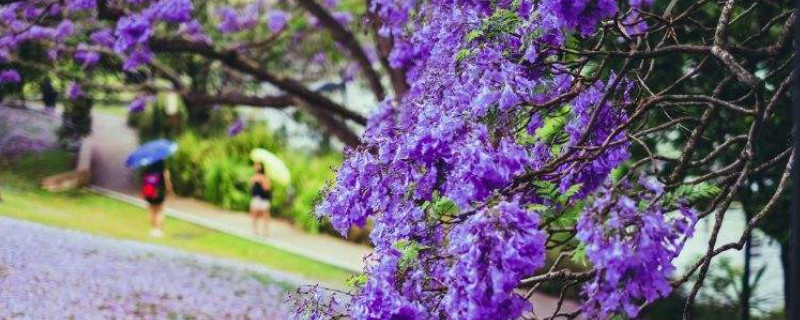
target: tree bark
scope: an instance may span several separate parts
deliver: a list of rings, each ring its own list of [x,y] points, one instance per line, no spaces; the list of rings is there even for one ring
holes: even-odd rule
[[[743,252],[744,256],[744,263],[743,272],[741,280],[742,285],[742,289],[740,297],[740,320],[750,320],[750,314],[749,312],[750,308],[751,288],[750,284],[751,262],[752,236],[748,236],[745,243],[745,247]]]
[[[792,304],[791,289],[791,273],[792,275],[791,268],[790,245],[782,243],[778,242],[780,243],[780,258],[783,270],[784,297],[785,313],[785,320],[793,320],[792,317],[793,312],[796,307]]]

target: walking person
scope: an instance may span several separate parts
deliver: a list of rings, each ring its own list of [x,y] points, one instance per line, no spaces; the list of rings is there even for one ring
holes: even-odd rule
[[[272,188],[271,181],[265,170],[263,163],[256,161],[254,163],[254,174],[251,180],[252,185],[251,190],[251,194],[252,198],[250,204],[250,212],[252,220],[252,227],[254,235],[261,235],[267,238],[268,234],[270,215],[270,211],[272,195]],[[259,233],[259,220],[263,219],[263,231]]]
[[[140,146],[129,155],[125,161],[126,168],[143,168],[141,193],[144,199],[148,202],[149,206],[151,227],[150,235],[153,237],[163,237],[164,234],[163,229],[164,220],[163,213],[163,204],[167,194],[173,194],[173,187],[169,172],[166,169],[164,160],[174,154],[178,149],[178,145],[171,141],[163,139],[159,139],[145,143]]]
[[[160,238],[164,236],[163,227],[164,221],[163,208],[163,204],[168,193],[172,195],[172,184],[169,172],[165,167],[164,161],[160,160],[145,167],[142,178],[142,195],[149,205],[151,230],[150,231],[150,237]]]

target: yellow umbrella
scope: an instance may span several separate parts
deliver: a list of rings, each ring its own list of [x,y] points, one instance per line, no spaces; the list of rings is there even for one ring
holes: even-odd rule
[[[283,161],[279,159],[276,155],[266,149],[256,148],[251,151],[251,160],[262,163],[265,169],[269,174],[270,179],[275,182],[282,185],[288,185],[291,179],[291,175],[288,168]]]

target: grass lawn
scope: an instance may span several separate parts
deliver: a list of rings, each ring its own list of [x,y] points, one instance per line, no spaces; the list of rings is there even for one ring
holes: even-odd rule
[[[179,220],[167,218],[165,225],[166,238],[155,239],[148,236],[149,225],[147,213],[144,209],[83,190],[53,194],[40,189],[37,183],[38,179],[51,174],[69,170],[73,161],[69,155],[62,152],[45,152],[47,153],[26,156],[9,165],[0,166],[0,191],[3,201],[0,205],[0,215],[55,226],[83,231],[104,236],[153,243],[220,257],[261,264],[275,269],[289,272],[313,280],[335,285],[342,285],[353,273],[265,245],[252,242]]]

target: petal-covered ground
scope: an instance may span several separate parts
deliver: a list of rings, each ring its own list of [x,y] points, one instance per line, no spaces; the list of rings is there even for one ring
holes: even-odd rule
[[[10,108],[0,104],[0,155],[7,157],[14,157],[27,152],[47,150],[57,146],[57,136],[56,131],[60,123],[58,115],[52,114],[44,114],[37,111],[25,110]]]
[[[0,218],[0,319],[284,319],[288,316],[285,305],[286,289],[277,284],[260,281],[254,277],[252,271],[227,264],[221,265],[190,255],[150,245],[95,236],[83,233],[62,230],[22,221]]]

